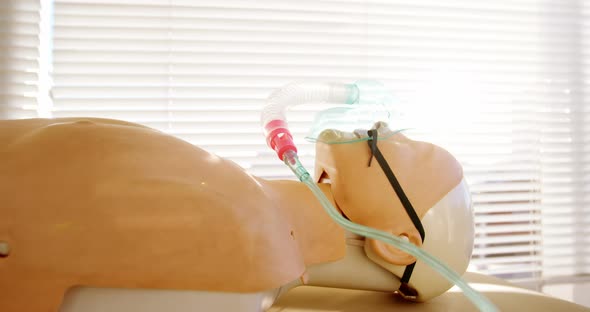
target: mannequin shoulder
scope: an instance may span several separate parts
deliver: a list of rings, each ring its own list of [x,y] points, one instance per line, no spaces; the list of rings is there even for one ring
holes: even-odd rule
[[[8,143],[11,139],[15,139],[32,131],[41,130],[50,126],[57,126],[90,125],[104,125],[121,126],[141,128],[148,128],[139,124],[114,119],[96,118],[79,118],[73,117],[71,118],[38,118],[24,119],[0,120],[0,142],[4,143]]]

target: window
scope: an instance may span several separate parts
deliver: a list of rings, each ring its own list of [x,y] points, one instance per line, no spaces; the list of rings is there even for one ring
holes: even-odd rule
[[[52,100],[33,107],[34,111],[53,117],[85,115],[124,119],[155,127],[237,162],[252,174],[267,178],[293,178],[265,145],[259,125],[259,114],[266,97],[275,89],[294,80],[348,82],[366,78],[380,80],[392,89],[404,120],[416,129],[410,135],[439,144],[452,152],[462,163],[474,197],[477,229],[472,268],[538,289],[544,284],[588,278],[590,267],[590,124],[590,6],[582,0],[454,1],[370,1],[366,0],[306,1],[57,0],[51,10],[53,20],[51,53],[39,60],[51,60]],[[289,117],[306,168],[313,167],[313,145],[303,139],[318,108],[312,106],[291,110]],[[19,102],[20,107],[31,108],[30,102]],[[21,76],[12,74],[10,79],[22,81]]]

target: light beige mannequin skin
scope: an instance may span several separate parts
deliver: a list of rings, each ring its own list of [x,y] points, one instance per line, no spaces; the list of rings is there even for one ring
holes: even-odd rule
[[[344,231],[330,219],[305,185],[295,181],[271,181],[251,176],[235,164],[176,138],[146,127],[121,121],[87,118],[0,121],[0,241],[10,245],[10,254],[0,259],[0,303],[2,312],[31,311],[57,311],[67,290],[76,285],[99,287],[198,290],[232,292],[255,292],[278,288],[297,280],[305,280],[308,267],[341,259],[346,255]],[[352,221],[406,237],[419,246],[420,237],[375,160],[367,169],[370,154],[366,142],[346,144],[317,144],[316,180],[329,179],[330,183],[319,183],[325,194]],[[456,160],[444,150],[427,143],[409,140],[402,134],[396,134],[380,142],[379,146],[420,217],[461,180],[464,175]],[[381,242],[372,241],[371,245],[377,254],[393,264],[406,265],[414,262],[414,258]],[[324,135],[341,135],[328,131]]]

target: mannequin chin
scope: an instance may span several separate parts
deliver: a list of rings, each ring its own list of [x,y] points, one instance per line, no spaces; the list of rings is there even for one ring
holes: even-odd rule
[[[473,248],[474,226],[472,205],[466,181],[463,177],[460,183],[431,208],[424,216],[421,221],[425,229],[425,239],[422,248],[429,253],[449,266],[453,270],[461,275],[466,271]],[[418,260],[408,285],[417,292],[417,297],[412,299],[416,301],[425,301],[441,294],[450,289],[453,285],[437,272],[422,262]],[[403,274],[405,266],[396,265],[388,262],[375,253],[368,243],[365,243],[365,252],[368,258],[400,278]]]

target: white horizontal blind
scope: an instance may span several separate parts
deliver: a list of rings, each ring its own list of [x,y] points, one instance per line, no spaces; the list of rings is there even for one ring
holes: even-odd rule
[[[546,109],[542,118],[547,121],[542,137],[543,183],[543,255],[544,275],[548,282],[564,282],[564,276],[576,276],[587,279],[590,275],[590,3],[587,1],[571,2],[563,8],[567,14],[551,16],[545,27],[555,31],[556,25],[560,35],[548,37],[546,41],[549,51],[557,61],[553,62],[553,70],[562,73],[560,77],[547,77],[543,86],[546,98],[538,100],[537,105],[545,104]],[[563,5],[562,1],[553,1],[557,5]]]
[[[317,80],[348,81],[366,76],[366,45],[357,42],[366,36],[366,6],[362,4],[278,1],[234,2],[210,1],[56,1],[54,53],[55,63],[54,116],[89,115],[127,119],[162,129],[223,156],[232,158],[254,174],[269,177],[291,177],[291,173],[265,145],[258,121],[266,97],[275,89],[294,80]],[[290,114],[290,124],[300,144],[313,116],[306,111]],[[311,164],[313,148],[308,144],[300,147],[305,164]]]
[[[438,143],[452,151],[463,164],[475,203],[477,230],[472,268],[515,281],[540,281],[552,250],[547,236],[555,238],[544,219],[549,212],[544,205],[558,199],[566,186],[559,179],[572,179],[569,172],[548,170],[548,164],[559,158],[565,168],[585,168],[565,192],[579,200],[558,216],[579,221],[583,206],[588,174],[588,159],[583,152],[589,137],[584,112],[589,112],[586,101],[588,56],[580,52],[585,46],[568,37],[573,28],[587,36],[587,23],[574,7],[555,0],[447,1],[293,1],[57,0],[55,6],[53,116],[96,116],[125,119],[156,127],[237,162],[253,174],[269,178],[292,178],[290,173],[265,145],[258,119],[265,100],[272,90],[294,80],[351,82],[364,77],[384,81],[393,91],[404,119],[417,129],[407,134]],[[318,107],[308,107],[290,112],[289,117],[306,168],[313,168],[313,145],[303,140]],[[575,136],[576,162],[566,162],[574,155],[564,148],[568,135]],[[588,264],[588,258],[574,252],[559,260]],[[588,273],[587,265],[578,271],[563,274]],[[578,117],[576,123],[564,119],[564,115]],[[553,126],[570,132],[552,132]],[[569,95],[562,92],[565,87],[574,92]],[[572,59],[571,53],[581,53]]]
[[[40,4],[39,0],[6,0],[0,2],[0,119],[31,117],[35,116],[35,111],[28,111],[26,107],[35,107],[37,102],[39,58],[39,38]]]

